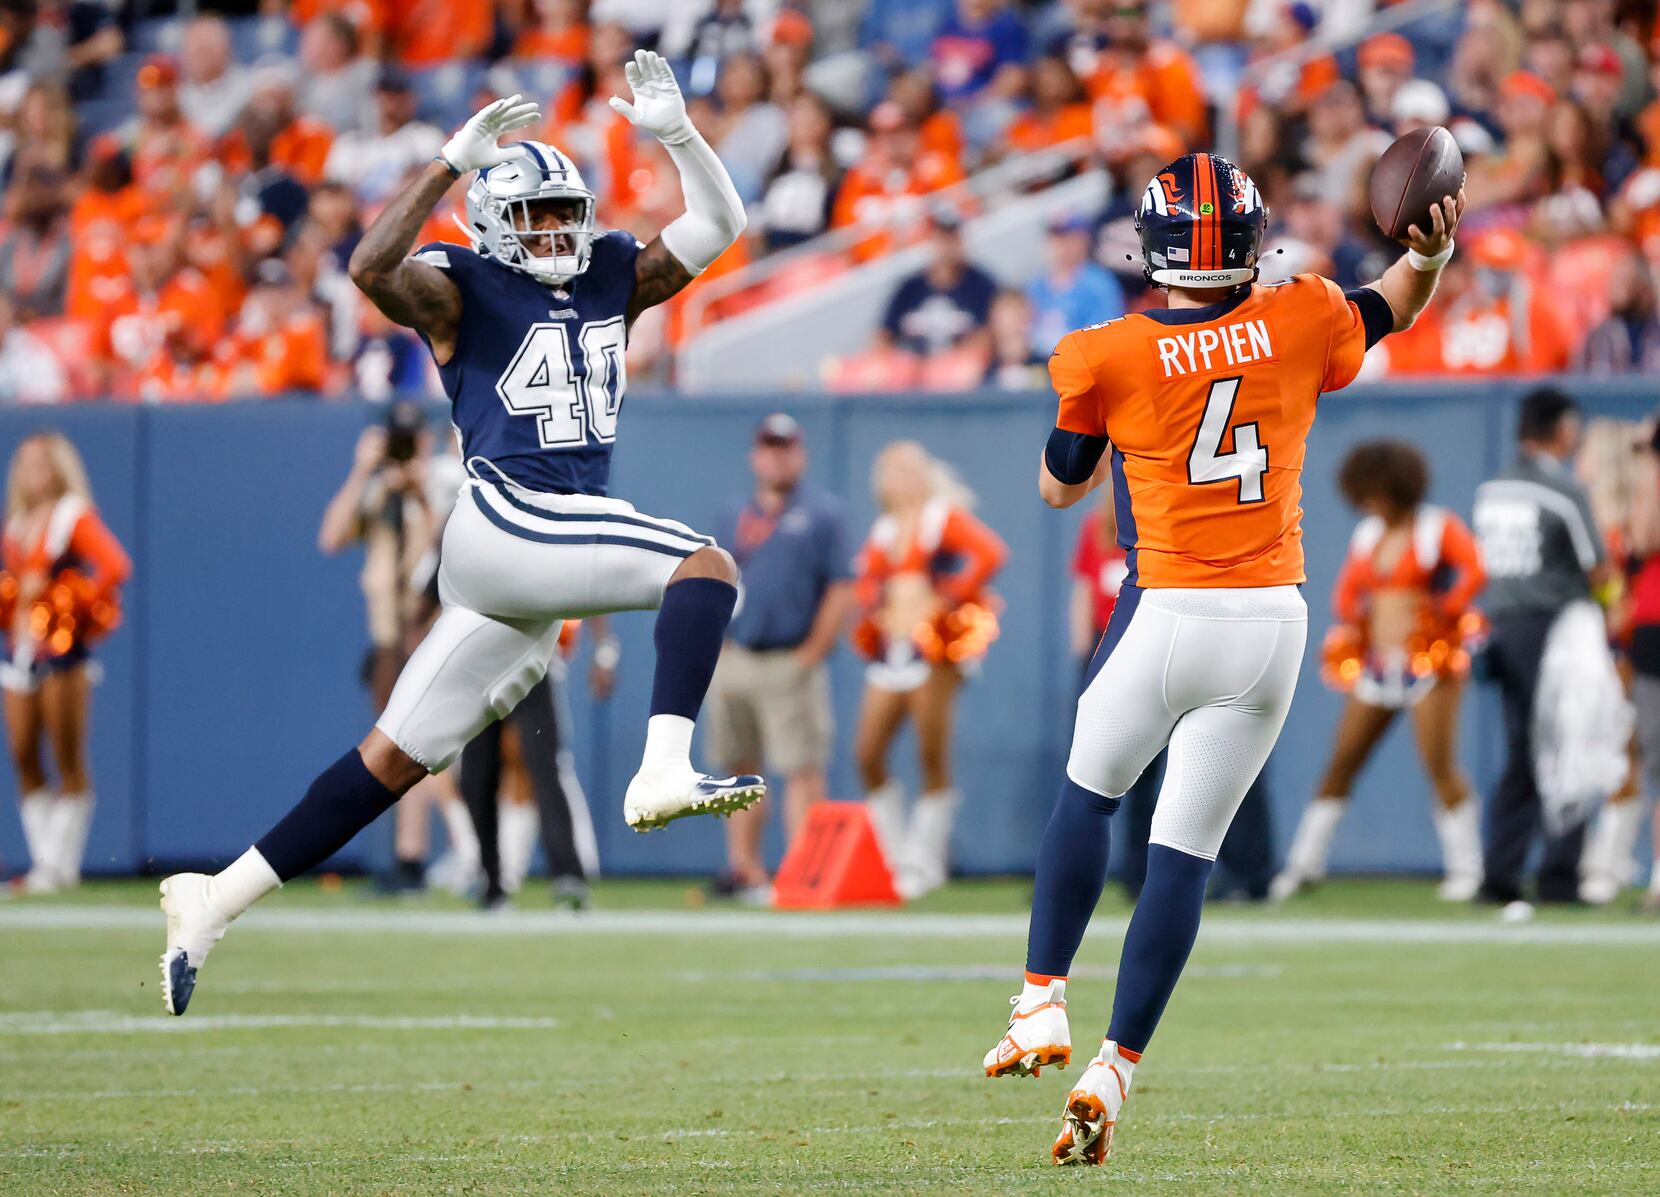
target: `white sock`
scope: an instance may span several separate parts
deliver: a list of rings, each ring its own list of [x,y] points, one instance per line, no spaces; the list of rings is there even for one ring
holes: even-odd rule
[[[1066,981],[1062,979],[1055,979],[1043,985],[1036,985],[1028,981],[1024,982],[1016,1010],[1020,1013],[1024,1013],[1050,1002],[1064,1002]]]
[[[1649,891],[1656,894],[1660,894],[1660,854],[1657,854],[1656,859],[1651,869],[1651,874],[1649,884]]]
[[[1483,867],[1482,852],[1480,840],[1480,804],[1472,797],[1467,797],[1453,808],[1437,809],[1434,821],[1442,852],[1444,873],[1449,878],[1480,877]]]
[[[24,795],[19,802],[20,818],[32,869],[54,867],[50,858],[52,791],[45,789],[40,789]]]
[[[440,811],[452,851],[468,870],[476,871],[480,862],[480,846],[474,826],[464,803],[457,798],[439,802]]]
[[[209,896],[219,913],[229,922],[244,912],[267,893],[281,887],[282,881],[256,847],[252,847],[224,869],[210,879]]]
[[[690,752],[695,724],[691,720],[678,715],[660,714],[651,716],[648,721],[646,742],[641,767],[641,772],[683,772],[691,769]]]
[[[516,893],[522,887],[528,872],[539,828],[539,814],[534,804],[503,802],[498,805],[498,849],[502,888],[509,893]]]
[[[950,841],[957,811],[962,799],[960,791],[953,787],[922,794],[914,805],[902,857],[903,864],[933,880],[943,880],[948,871]]]
[[[78,885],[93,811],[93,795],[89,792],[63,793],[52,800],[48,825],[47,858],[60,881],[66,885]]]
[[[1633,881],[1635,843],[1640,827],[1644,804],[1639,796],[1620,802],[1608,802],[1604,804],[1586,840],[1582,854],[1581,876],[1604,878],[1621,888]]]
[[[869,792],[865,799],[868,814],[890,872],[896,871],[899,863],[899,855],[904,839],[904,791],[900,781],[891,779]]]
[[[1310,803],[1303,812],[1287,856],[1286,868],[1305,878],[1319,878],[1325,875],[1331,841],[1347,807],[1347,798],[1322,797]]]

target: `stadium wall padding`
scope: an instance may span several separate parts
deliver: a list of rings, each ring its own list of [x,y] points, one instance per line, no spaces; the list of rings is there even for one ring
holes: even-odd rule
[[[368,405],[293,400],[219,406],[143,407],[96,405],[0,411],[0,452],[41,426],[62,428],[83,450],[103,514],[136,560],[124,624],[98,653],[105,677],[94,698],[93,768],[100,800],[89,851],[89,873],[124,873],[231,859],[294,801],[315,773],[362,737],[374,714],[357,678],[366,640],[356,552],[328,559],[315,546],[320,513],[349,468],[356,431],[378,416]],[[874,515],[867,471],[877,449],[894,438],[915,438],[955,466],[980,495],[979,511],[1014,550],[997,587],[1004,599],[1003,634],[960,702],[955,764],[966,799],[953,851],[964,872],[1028,872],[1060,777],[1070,733],[1076,667],[1066,651],[1067,564],[1082,512],[1050,513],[1033,486],[1039,451],[1052,421],[1052,398],[1000,394],[837,399],[781,394],[711,399],[662,395],[631,398],[615,462],[614,492],[644,510],[702,527],[748,489],[747,451],[755,421],[773,408],[792,411],[807,429],[814,483],[844,497],[855,542]],[[1328,595],[1354,519],[1335,491],[1334,467],[1349,444],[1376,436],[1402,436],[1423,446],[1433,469],[1432,498],[1467,516],[1476,486],[1509,455],[1519,383],[1360,386],[1323,400],[1303,474],[1311,640],[1296,703],[1269,768],[1276,843],[1283,847],[1323,765],[1340,702],[1318,682],[1318,645],[1330,621]],[[572,671],[578,763],[596,818],[605,870],[614,873],[710,873],[722,860],[722,824],[694,818],[642,837],[621,821],[621,797],[641,748],[652,668],[651,614],[618,617],[624,652],[616,697],[597,706]],[[1406,728],[1395,728],[1363,777],[1334,847],[1334,867],[1347,870],[1432,872],[1438,864],[1426,785]],[[1500,750],[1495,698],[1479,687],[1465,709],[1464,762],[1484,794],[1496,776]],[[857,795],[849,754],[861,666],[844,647],[832,666],[838,725],[832,791],[845,798]],[[1637,418],[1655,399],[1638,381],[1570,383],[1590,412]],[[16,864],[24,857],[10,769],[3,772],[0,859]],[[373,867],[390,855],[386,819],[343,852],[335,867]],[[899,774],[914,786],[914,745],[907,735],[895,751]],[[776,819],[769,831],[774,860],[781,846]]]

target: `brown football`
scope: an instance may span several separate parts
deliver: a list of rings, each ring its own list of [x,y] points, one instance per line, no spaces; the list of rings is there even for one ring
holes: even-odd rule
[[[1433,126],[1411,132],[1396,140],[1379,158],[1370,177],[1369,195],[1372,212],[1380,229],[1392,240],[1405,239],[1409,226],[1416,224],[1422,231],[1429,231],[1431,207],[1447,196],[1456,195],[1464,183],[1465,169],[1461,152],[1453,136],[1445,127]]]

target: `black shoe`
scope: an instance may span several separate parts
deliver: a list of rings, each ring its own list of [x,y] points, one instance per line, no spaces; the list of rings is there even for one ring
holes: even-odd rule
[[[422,892],[425,887],[423,862],[419,861],[399,860],[391,870],[377,878],[376,885],[377,891],[384,895],[399,896]]]
[[[1476,902],[1483,904],[1505,906],[1522,899],[1522,894],[1518,886],[1495,883],[1484,880],[1476,895]]]
[[[486,888],[479,899],[480,909],[487,912],[492,912],[506,909],[509,904],[509,896],[502,888]]]

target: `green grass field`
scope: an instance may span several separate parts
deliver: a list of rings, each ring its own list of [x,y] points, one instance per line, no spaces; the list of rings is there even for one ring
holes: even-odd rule
[[[1106,1185],[1154,1193],[1654,1193],[1660,1190],[1660,927],[1626,912],[1560,912],[1511,928],[1484,912],[1442,910],[1421,882],[1343,882],[1277,911],[1216,909],[1142,1068],[1107,1169],[1053,1169],[1046,1156],[1071,1070],[1031,1080],[984,1080],[978,1060],[1000,1033],[1023,958],[1025,885],[961,884],[908,912],[811,916],[695,909],[684,883],[609,883],[589,916],[557,916],[538,890],[516,914],[476,916],[451,900],[377,903],[358,890],[292,886],[235,926],[206,969],[188,1017],[165,1018],[156,988],[162,924],[151,883],[98,884],[69,899],[0,904],[0,1194],[522,1194],[1071,1193]],[[1124,908],[1103,906],[1069,992],[1074,1035],[1085,1057],[1105,1028]]]

